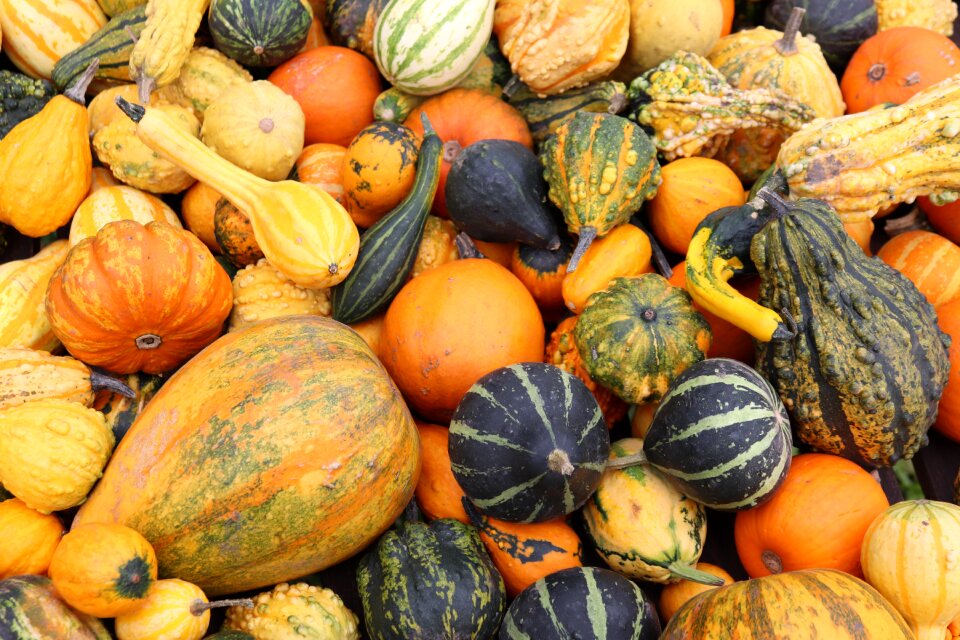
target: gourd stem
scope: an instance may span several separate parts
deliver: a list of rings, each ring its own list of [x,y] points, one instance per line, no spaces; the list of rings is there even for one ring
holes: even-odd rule
[[[761,554],[761,560],[764,565],[771,574],[778,574],[783,572],[783,565],[782,560],[778,554],[770,550],[764,550]]]
[[[608,114],[614,115],[618,114],[625,109],[629,102],[629,101],[625,93],[617,92],[610,101],[610,104],[607,110]]]
[[[424,137],[436,135],[435,131],[425,111],[420,114],[421,123],[424,130]]]
[[[568,274],[574,272],[584,254],[597,236],[597,228],[589,226],[580,227],[580,232],[577,245],[568,264],[567,269]]]
[[[99,59],[94,59],[69,88],[65,90],[63,95],[73,101],[85,107],[85,94],[89,85],[93,79],[99,66]]]
[[[148,105],[150,101],[150,95],[156,87],[156,80],[149,76],[142,76],[137,79],[138,97],[141,103],[145,105]]]
[[[724,586],[723,579],[708,573],[696,569],[679,561],[676,561],[665,567],[673,576],[690,581],[711,586]]]
[[[115,98],[115,102],[122,112],[135,123],[139,123],[146,113],[146,109],[139,105],[131,103],[119,96]]]
[[[504,86],[502,92],[503,96],[508,99],[512,97],[523,83],[522,82],[517,74],[513,74]]]
[[[473,240],[464,232],[459,232],[455,239],[455,242],[460,259],[484,259],[486,257],[477,247]]]
[[[619,469],[647,463],[645,452],[641,451],[636,453],[609,460],[606,466],[607,469]]]
[[[574,473],[575,468],[571,462],[567,453],[559,449],[555,449],[548,455],[548,466],[550,470],[561,474],[568,477]]]
[[[763,200],[768,205],[774,209],[774,220],[789,213],[789,205],[781,196],[774,191],[770,190],[766,185],[758,191],[757,196]]]
[[[195,616],[201,616],[204,612],[214,608],[218,608],[234,606],[238,606],[246,608],[254,608],[254,600],[245,598],[237,599],[228,599],[211,602],[205,602],[197,597],[190,605],[190,613]]]
[[[796,42],[799,32],[800,25],[807,9],[800,7],[794,7],[790,16],[784,29],[782,38],[777,41],[773,44],[774,48],[783,56],[790,56],[795,54],[799,51]]]
[[[155,334],[143,334],[135,339],[135,344],[139,350],[150,350],[158,348],[163,342],[161,337]]]
[[[881,62],[877,62],[870,67],[867,73],[868,79],[873,82],[880,82],[885,76],[887,71],[885,64]]]
[[[461,143],[456,140],[449,140],[443,143],[443,159],[445,162],[452,163],[459,155],[463,149]]]
[[[652,260],[658,272],[666,279],[670,279],[673,274],[673,269],[659,243],[656,238],[637,217],[634,217],[630,223],[642,230],[646,235],[651,246]]]
[[[91,370],[90,375],[91,388],[95,391],[99,391],[105,389],[131,399],[136,397],[136,393],[128,385],[117,379],[100,373],[96,371]]]

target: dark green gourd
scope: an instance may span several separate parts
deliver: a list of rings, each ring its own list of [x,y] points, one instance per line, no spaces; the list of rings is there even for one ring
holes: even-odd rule
[[[556,95],[541,97],[524,85],[508,97],[507,101],[519,111],[528,122],[531,134],[536,143],[540,144],[557,129],[561,121],[579,111],[587,111],[601,113],[618,114],[627,107],[626,85],[616,81],[600,81],[581,87],[568,90]]]
[[[764,19],[764,26],[772,29],[783,30],[794,8],[799,7],[806,9],[800,28],[800,33],[815,38],[831,68],[840,76],[850,58],[863,41],[875,34],[878,28],[878,18],[874,0],[773,0],[767,7]]]
[[[478,509],[489,516],[512,522],[539,522],[572,513],[586,501],[598,485],[609,454],[609,435],[597,401],[581,380],[556,366],[542,363],[523,363],[501,368],[483,377],[471,387],[455,411],[450,426],[449,449],[453,473],[465,494]]]
[[[112,638],[98,619],[74,610],[59,598],[50,579],[39,575],[23,575],[0,580],[0,637],[4,640],[61,640],[108,640]]]
[[[266,67],[275,66],[297,54],[304,47],[312,20],[312,12],[308,4],[301,0],[212,0],[209,7],[208,24],[215,46],[226,55],[244,65],[254,67]]]
[[[43,108],[57,93],[56,89],[49,81],[42,79],[35,79],[21,73],[0,69],[0,139],[6,136],[16,125],[40,112]]]
[[[450,639],[493,638],[500,623],[506,604],[505,584],[488,555],[475,528],[453,519],[439,519],[428,524],[400,519],[394,528],[385,533],[361,561],[357,570],[357,582],[368,636],[374,640]]]
[[[759,304],[774,309],[786,309],[798,325],[795,337],[759,344],[756,367],[778,390],[800,440],[821,451],[840,455],[866,466],[886,466],[913,455],[924,443],[949,373],[948,337],[939,330],[934,309],[907,278],[877,258],[868,258],[844,230],[837,213],[821,200],[803,199],[788,203],[764,188],[758,193],[775,211],[771,219],[752,240],[751,257],[761,277]]]
[[[72,84],[95,59],[99,60],[95,78],[129,82],[129,58],[135,43],[146,24],[145,4],[127,10],[116,15],[79,47],[58,60],[52,72],[52,79],[56,87],[61,91]]]

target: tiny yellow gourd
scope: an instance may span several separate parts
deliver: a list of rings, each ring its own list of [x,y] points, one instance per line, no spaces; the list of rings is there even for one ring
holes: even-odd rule
[[[0,265],[0,347],[22,347],[52,351],[61,345],[54,333],[45,309],[45,295],[48,283],[56,270],[63,262],[70,248],[68,240],[58,240],[45,247],[31,258],[7,262]]]
[[[211,608],[231,606],[252,607],[253,601],[245,599],[238,599],[209,602],[202,590],[194,584],[178,579],[156,580],[146,598],[137,608],[117,616],[115,620],[115,629],[118,640],[202,640],[209,626]]]
[[[251,264],[238,271],[233,279],[233,308],[229,320],[229,331],[236,331],[256,322],[275,317],[302,314],[317,315],[329,317],[331,313],[330,293],[328,289],[319,290],[302,288],[288,279],[266,260],[261,258],[256,264]]]

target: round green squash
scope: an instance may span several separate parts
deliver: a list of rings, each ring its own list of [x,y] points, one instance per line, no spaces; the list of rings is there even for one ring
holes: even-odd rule
[[[644,274],[640,276],[616,278],[604,290],[591,295],[576,325],[574,337],[584,365],[592,379],[610,389],[627,403],[638,404],[659,400],[667,390],[673,379],[689,366],[704,359],[712,341],[711,329],[704,317],[694,308],[689,294],[681,288],[675,287],[659,274]]]
[[[229,57],[246,66],[253,67],[274,67],[295,55],[304,47],[313,16],[311,6],[304,0],[211,0],[208,15],[208,25],[216,48]]]
[[[585,384],[573,375],[551,364],[539,363],[523,363],[501,368],[483,377],[471,387],[454,412],[450,427],[449,450],[453,474],[465,494],[478,509],[489,516],[512,522],[540,522],[572,513],[586,501],[599,483],[609,452],[609,436],[599,405]]]
[[[0,638],[7,640],[65,639],[74,640],[110,640],[111,636],[97,618],[76,611],[60,600],[49,578],[37,575],[26,575],[8,578],[0,582]]]
[[[864,41],[876,33],[878,28],[878,17],[874,0],[844,0],[840,2],[833,0],[772,0],[767,7],[764,19],[764,26],[782,31],[795,7],[805,8],[806,12],[800,26],[800,33],[814,38],[821,49],[829,65],[840,76],[854,52]]]
[[[503,580],[490,559],[475,528],[453,519],[438,519],[429,524],[400,519],[395,528],[387,532],[361,561],[357,571],[357,583],[361,596],[367,633],[373,640],[408,640],[412,638],[491,638],[500,624],[506,604],[506,594]]]

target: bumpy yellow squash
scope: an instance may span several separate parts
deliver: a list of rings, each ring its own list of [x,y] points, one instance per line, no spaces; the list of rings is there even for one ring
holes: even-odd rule
[[[96,390],[107,389],[132,398],[133,391],[118,380],[91,370],[83,362],[67,356],[56,356],[44,351],[21,348],[0,348],[0,410],[45,398],[56,398],[89,406],[93,405]]]

